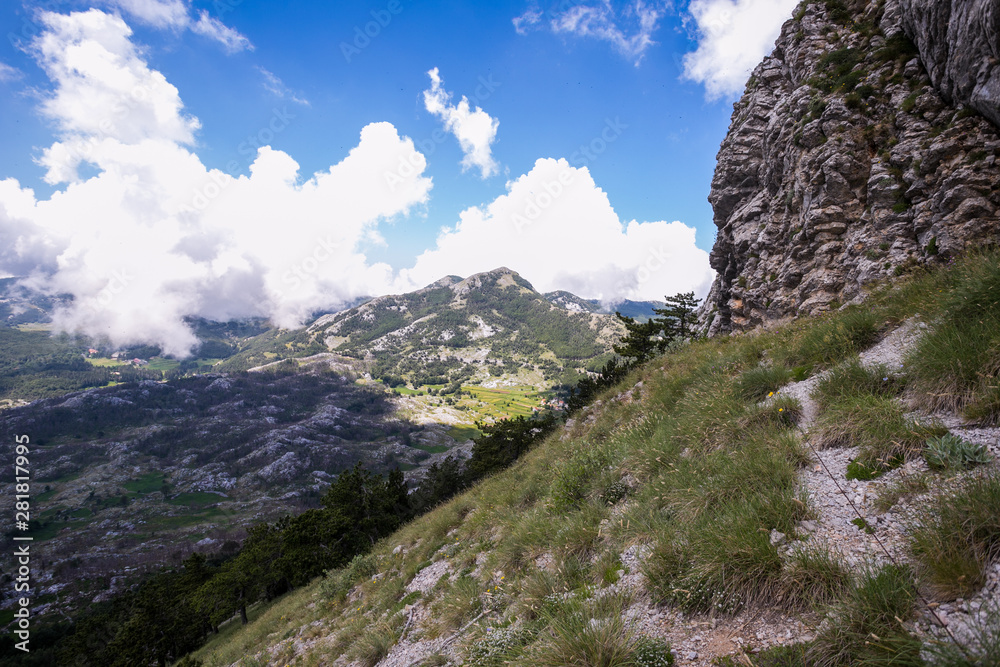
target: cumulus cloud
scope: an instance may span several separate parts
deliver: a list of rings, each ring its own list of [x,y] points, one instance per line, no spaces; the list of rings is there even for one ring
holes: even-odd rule
[[[638,66],[649,47],[655,44],[652,37],[663,14],[663,9],[648,6],[640,0],[627,4],[622,10],[616,10],[608,0],[595,4],[575,3],[566,10],[549,12],[549,22],[543,22],[543,14],[536,8],[532,8],[512,20],[517,34],[526,35],[530,30],[547,26],[553,33],[596,39],[607,42],[623,56],[633,61]]]
[[[683,78],[705,85],[708,100],[732,97],[740,95],[751,72],[763,57],[770,53],[782,25],[797,5],[798,0],[694,0],[688,7],[698,35],[698,48],[693,52],[685,55]]]
[[[472,108],[468,99],[464,95],[456,106],[450,104],[452,94],[444,90],[438,68],[428,71],[432,83],[430,89],[424,91],[424,100],[427,111],[440,118],[447,129],[457,138],[464,153],[462,163],[463,169],[478,168],[483,179],[498,173],[499,167],[491,152],[491,147],[496,138],[499,121],[478,107]]]
[[[196,342],[183,317],[198,316],[221,320],[249,316],[268,316],[281,326],[297,326],[312,312],[361,296],[388,291],[393,276],[390,266],[369,263],[359,249],[383,222],[426,202],[432,181],[423,175],[425,158],[389,123],[372,123],[361,130],[359,142],[339,164],[305,177],[291,156],[266,146],[258,151],[247,176],[233,177],[205,166],[190,149],[200,124],[186,112],[177,90],[144,62],[130,39],[131,31],[119,17],[94,10],[69,15],[43,14],[44,32],[34,40],[31,51],[53,82],[54,90],[41,105],[61,136],[42,156],[49,182],[66,186],[44,200],[12,178],[0,182],[0,274],[25,275],[24,284],[46,293],[72,293],[74,302],[55,316],[56,326],[105,338],[117,345],[138,342],[159,343],[168,353],[183,354]],[[268,127],[275,132],[295,119],[283,110]],[[402,164],[410,165],[389,187],[384,176]],[[82,179],[76,168],[84,162],[98,172]]]
[[[621,222],[605,194],[594,182],[587,167],[574,168],[564,159],[538,159],[530,172],[507,184],[507,192],[485,206],[465,209],[455,227],[442,230],[435,247],[419,256],[413,268],[401,272],[399,288],[430,283],[446,274],[468,275],[504,265],[520,273],[541,291],[567,290],[584,297],[615,303],[625,299],[662,299],[665,295],[691,290],[703,297],[715,276],[708,263],[708,253],[695,247],[695,230],[679,222]]]
[[[120,9],[144,24],[160,29],[189,30],[219,42],[227,52],[233,53],[244,50],[254,50],[250,40],[234,29],[227,26],[204,10],[200,12],[197,20],[191,16],[188,4],[183,0],[106,0],[107,5]]]

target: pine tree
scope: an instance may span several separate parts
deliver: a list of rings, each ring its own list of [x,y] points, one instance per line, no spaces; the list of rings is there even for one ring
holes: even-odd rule
[[[662,316],[658,319],[664,342],[660,350],[664,349],[671,339],[687,339],[693,336],[692,325],[695,318],[694,314],[698,306],[700,299],[696,299],[693,292],[687,292],[665,297],[666,307],[661,309],[654,309],[655,314]]]

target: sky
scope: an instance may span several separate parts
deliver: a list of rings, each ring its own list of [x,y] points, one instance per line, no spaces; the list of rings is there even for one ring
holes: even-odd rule
[[[184,318],[227,319],[257,316],[289,328],[358,297],[411,291],[447,275],[465,276],[503,266],[517,271],[540,291],[565,290],[610,304],[690,291],[704,297],[714,276],[707,259],[716,233],[707,199],[718,149],[751,69],[767,54],[796,3],[790,0],[692,0],[685,2],[582,0],[490,2],[392,0],[276,3],[259,0],[61,0],[25,3],[0,0],[0,131],[0,276],[17,276],[31,290],[75,297],[55,318],[56,328],[104,338],[116,345],[146,342],[183,356],[197,343]]]

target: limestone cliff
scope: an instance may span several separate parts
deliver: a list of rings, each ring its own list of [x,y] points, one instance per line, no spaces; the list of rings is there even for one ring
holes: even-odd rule
[[[1000,92],[997,62],[999,12],[991,0],[830,0],[803,3],[783,27],[772,54],[759,63],[734,109],[729,132],[721,146],[710,195],[718,236],[710,260],[718,275],[702,312],[710,333],[748,328],[769,320],[833,308],[858,296],[864,283],[902,273],[919,264],[940,261],[971,246],[998,239],[1000,131],[983,115],[996,119]]]

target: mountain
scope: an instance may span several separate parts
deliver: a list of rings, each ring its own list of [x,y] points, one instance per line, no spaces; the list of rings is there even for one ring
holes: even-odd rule
[[[713,333],[750,328],[771,319],[832,309],[861,295],[865,285],[895,278],[918,267],[942,263],[972,247],[999,241],[996,221],[1000,198],[995,185],[1000,179],[1000,112],[996,45],[1000,39],[997,4],[986,0],[964,2],[896,0],[877,2],[831,0],[825,3],[804,3],[783,27],[772,54],[758,64],[733,112],[729,133],[722,143],[709,197],[719,232],[710,259],[717,276],[702,312]]]
[[[597,370],[610,355],[611,346],[625,330],[613,316],[553,303],[513,270],[501,268],[464,278],[449,276],[413,293],[377,297],[357,307],[320,317],[302,330],[271,333],[243,344],[243,350],[220,368],[251,367],[295,355],[305,355],[327,350],[338,355],[364,362],[366,372],[390,385],[435,386],[452,393],[463,385],[496,386],[531,386],[541,389],[563,382],[572,382],[588,369]]]
[[[665,303],[657,301],[639,301],[625,300],[607,305],[596,299],[584,299],[566,291],[555,291],[544,294],[545,298],[559,307],[572,311],[611,314],[618,312],[625,316],[632,317],[641,322],[646,321],[655,315],[653,309],[664,307]]]
[[[515,272],[499,269],[464,279],[451,275],[415,293],[377,298],[342,312],[323,315],[307,327],[290,331],[271,328],[260,320],[224,323],[190,320],[202,343],[196,360],[161,359],[156,348],[136,347],[125,356],[153,360],[144,367],[109,358],[110,350],[88,351],[88,341],[49,337],[46,332],[0,327],[0,389],[38,400],[0,413],[0,436],[11,442],[17,434],[31,434],[33,481],[40,493],[34,497],[32,533],[53,569],[41,595],[49,604],[37,614],[66,614],[92,598],[107,599],[131,586],[145,572],[174,562],[195,550],[215,550],[242,539],[249,525],[315,508],[332,479],[357,463],[378,474],[400,467],[412,489],[430,466],[449,456],[467,457],[477,422],[530,414],[542,407],[552,384],[572,378],[607,354],[621,327],[611,315],[572,312],[551,304]]]
[[[1000,511],[1000,404],[992,379],[963,373],[960,359],[978,368],[1000,364],[1000,254],[994,251],[882,287],[863,305],[738,336],[720,336],[677,347],[646,364],[534,445],[519,461],[375,543],[370,551],[278,600],[261,602],[243,628],[235,618],[192,656],[206,664],[455,665],[789,665],[996,665],[1000,623],[1000,530],[995,519]]]

